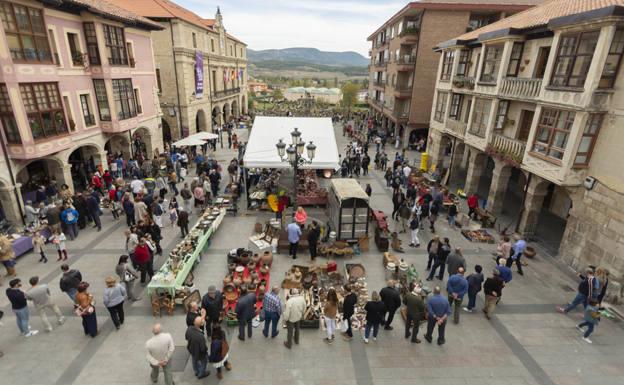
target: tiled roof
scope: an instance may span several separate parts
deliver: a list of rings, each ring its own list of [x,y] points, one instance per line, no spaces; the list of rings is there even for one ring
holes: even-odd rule
[[[511,28],[520,29],[532,28],[542,26],[546,26],[550,20],[560,17],[568,16],[581,13],[612,6],[624,6],[624,0],[550,0],[542,4],[511,16],[476,30],[469,32],[458,37],[454,40],[472,40],[477,38],[482,34]]]
[[[168,0],[107,0],[121,7],[148,18],[159,18],[172,19],[177,18],[199,27],[206,29],[211,29],[206,24],[205,20],[195,13],[176,4]]]
[[[64,3],[68,4],[72,4],[85,7],[87,11],[104,17],[123,22],[127,24],[134,25],[140,28],[148,29],[152,30],[157,29],[163,29],[160,25],[124,7],[120,7],[110,0],[62,0],[60,6]]]
[[[434,10],[477,11],[520,11],[544,2],[546,0],[426,0],[422,1],[414,1],[409,3],[395,14],[366,39],[372,40],[375,35],[391,24],[394,23],[405,14],[412,10]]]

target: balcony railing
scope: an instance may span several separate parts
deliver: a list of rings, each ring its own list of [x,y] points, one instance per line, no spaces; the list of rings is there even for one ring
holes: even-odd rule
[[[383,60],[377,60],[379,61],[375,61],[373,65],[376,67],[386,67],[387,65],[387,61]]]
[[[396,63],[400,65],[411,65],[415,63],[415,56],[409,55],[398,55],[400,56],[396,59]]]
[[[395,97],[403,97],[401,98],[411,97],[412,91],[412,86],[410,85],[400,85],[402,86],[397,85],[394,90]]]
[[[524,155],[526,144],[525,142],[506,137],[504,135],[495,133],[492,137],[490,146],[489,147],[489,151],[494,155],[511,163],[518,165],[522,163],[522,159]]]
[[[212,95],[216,98],[226,97],[232,95],[234,95],[240,92],[240,87],[234,87],[236,88],[225,89],[227,90],[215,91]]]
[[[379,87],[385,87],[386,83],[385,81],[374,81],[373,84],[374,86]]]
[[[500,90],[501,96],[525,99],[532,99],[538,97],[541,89],[542,79],[532,78],[517,78],[507,77],[502,79]]]
[[[407,112],[398,110],[394,110],[393,112],[392,110],[392,116],[396,118],[398,120],[406,120],[409,118],[409,114]]]
[[[458,135],[463,137],[466,131],[467,125],[467,123],[453,119],[450,118],[446,120],[446,127],[451,131],[457,134]]]
[[[457,75],[453,80],[453,86],[456,88],[463,88],[471,90],[474,89],[475,83],[475,78],[466,76]]]

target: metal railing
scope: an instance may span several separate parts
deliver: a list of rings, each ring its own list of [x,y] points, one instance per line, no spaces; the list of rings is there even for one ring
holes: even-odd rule
[[[240,87],[237,87],[233,88],[223,90],[213,92],[213,97],[217,98],[226,97],[232,95],[234,95],[240,92]]]
[[[405,65],[411,65],[415,63],[415,56],[409,55],[399,55],[399,56],[396,60],[396,64]]]
[[[502,79],[499,93],[503,96],[525,99],[532,99],[538,97],[541,89],[542,79],[534,78],[518,78],[506,77]]]

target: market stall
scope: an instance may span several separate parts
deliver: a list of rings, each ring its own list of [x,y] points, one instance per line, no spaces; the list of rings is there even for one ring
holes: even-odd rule
[[[215,206],[209,206],[186,237],[172,250],[167,260],[154,275],[147,287],[147,295],[151,296],[153,313],[159,315],[161,306],[165,308],[171,315],[176,303],[180,303],[190,295],[192,284],[192,271],[199,260],[202,252],[209,244],[210,239],[218,229],[226,213],[225,207]]]
[[[336,240],[357,240],[368,236],[368,230],[370,213],[369,202],[369,197],[356,180],[342,178],[331,180],[328,202],[328,213],[333,231],[336,231]]]

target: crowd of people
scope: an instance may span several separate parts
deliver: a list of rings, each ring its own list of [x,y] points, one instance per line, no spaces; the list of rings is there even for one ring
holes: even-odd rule
[[[124,326],[124,302],[140,300],[141,291],[137,284],[145,286],[154,274],[154,257],[163,253],[160,243],[165,224],[180,228],[181,238],[188,233],[189,217],[194,209],[200,211],[222,192],[222,174],[229,177],[229,184],[245,185],[242,158],[245,145],[229,130],[227,147],[237,149],[238,153],[224,169],[207,149],[170,149],[149,159],[124,161],[123,154],[113,154],[108,160],[108,169],[93,172],[84,191],[73,192],[64,184],[58,192],[53,180],[38,193],[36,202],[26,201],[27,222],[36,228],[43,224],[52,230],[48,240],[40,232],[34,234],[33,243],[40,262],[48,262],[44,247],[46,239],[55,244],[62,273],[58,286],[74,306],[76,316],[81,316],[84,334],[93,338],[99,334],[94,295],[89,292],[89,283],[79,270],[70,268],[66,261],[72,256],[66,248],[89,224],[100,232],[102,208],[108,206],[115,220],[125,215],[126,223],[124,251],[110,275],[104,278],[105,288],[102,300],[116,329]],[[431,344],[437,328],[437,345],[446,344],[445,329],[450,316],[454,324],[459,324],[462,312],[471,313],[477,308],[477,294],[483,291],[484,303],[481,309],[487,319],[491,318],[513,276],[512,268],[515,263],[518,274],[523,275],[522,258],[528,245],[520,235],[502,236],[491,269],[475,263],[471,268],[460,247],[453,247],[449,238],[439,235],[434,224],[445,209],[452,232],[459,209],[455,202],[445,205],[449,190],[438,184],[428,185],[411,177],[415,166],[407,160],[406,151],[396,152],[391,164],[385,150],[385,139],[373,129],[377,124],[369,115],[360,113],[344,116],[331,112],[335,122],[345,122],[344,134],[355,138],[346,148],[339,173],[343,177],[363,178],[370,172],[372,151],[374,169],[384,173],[387,188],[391,190],[395,233],[410,232],[410,247],[421,247],[419,235],[428,227],[426,281],[435,281],[430,292],[421,282],[413,281],[404,286],[392,279],[378,291],[372,291],[364,307],[366,316],[361,339],[367,344],[380,338],[380,329],[392,331],[395,315],[402,306],[406,307],[405,339],[418,345],[421,325],[425,325],[424,339]],[[187,310],[185,338],[195,377],[200,379],[210,375],[209,362],[220,380],[231,367],[229,345],[224,331],[223,294],[211,284],[199,302],[190,302]],[[307,304],[299,288],[290,289],[282,296],[280,286],[273,286],[262,299],[262,311],[256,310],[257,294],[243,285],[235,310],[239,328],[237,337],[241,342],[253,337],[252,319],[260,315],[264,323],[262,333],[265,338],[277,338],[281,325],[286,328],[285,348],[291,349],[302,342],[300,330]],[[58,326],[66,321],[50,294],[50,288],[33,275],[26,290],[19,278],[12,278],[6,291],[21,334],[25,337],[35,336],[39,331],[30,326],[28,301],[32,302],[46,331],[51,332],[53,328],[47,317],[47,311],[54,313]],[[558,309],[562,314],[584,305],[584,320],[577,326],[587,343],[600,318],[600,308],[608,283],[608,269],[591,267],[581,275],[577,294],[571,303]],[[324,341],[332,345],[339,332],[346,342],[355,337],[351,318],[355,314],[359,296],[348,283],[344,288],[345,295],[340,301],[334,289],[328,290],[323,306]],[[171,334],[164,332],[160,323],[152,327],[153,336],[145,344],[152,382],[158,382],[159,371],[163,371],[166,385],[173,385],[171,359],[176,347]],[[296,260],[299,241],[307,218],[297,208],[287,229],[291,257]],[[308,237],[311,261],[316,257],[316,247],[320,237],[320,225],[312,220]],[[190,168],[196,169],[190,183],[184,178]],[[470,196],[469,208],[474,211],[474,196]],[[370,196],[372,191],[369,183],[365,192]],[[347,130],[346,121],[356,122]]]

